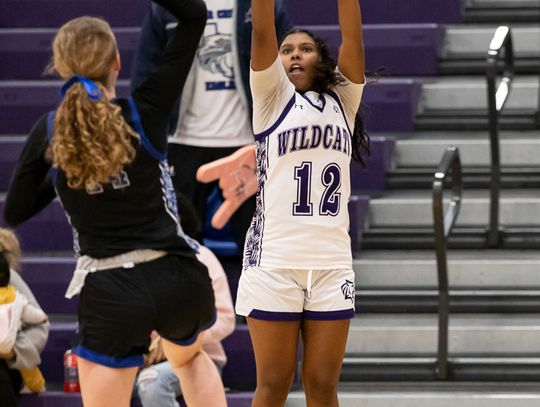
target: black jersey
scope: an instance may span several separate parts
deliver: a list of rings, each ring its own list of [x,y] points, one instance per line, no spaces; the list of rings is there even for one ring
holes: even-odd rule
[[[139,134],[140,141],[133,138],[136,154],[135,159],[107,184],[101,185],[92,191],[68,188],[64,172],[54,170],[45,158],[45,152],[49,144],[48,133],[54,137],[52,114],[41,117],[30,133],[11,182],[6,201],[5,214],[6,222],[14,226],[31,217],[54,199],[53,183],[75,233],[79,254],[100,258],[112,256],[136,249],[156,249],[189,256],[195,255],[189,241],[180,228],[174,191],[168,171],[166,159],[167,138],[166,123],[172,107],[184,84],[205,25],[206,8],[202,0],[160,0],[155,1],[169,10],[182,23],[177,26],[178,34],[171,38],[154,72],[138,87],[133,91],[130,98],[115,100],[121,108],[123,117]]]

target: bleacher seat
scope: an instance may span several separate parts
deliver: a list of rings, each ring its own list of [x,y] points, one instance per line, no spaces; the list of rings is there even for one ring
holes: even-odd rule
[[[422,24],[410,24],[390,25],[386,24],[366,25],[364,30],[367,70],[374,72],[384,68],[385,74],[398,75],[434,75],[437,70],[443,32],[441,25],[424,23]],[[51,43],[57,28],[42,28],[20,29],[0,29],[0,58],[3,62],[0,66],[0,80],[7,79],[13,80],[48,79],[52,77],[42,74],[51,57]],[[121,78],[129,78],[140,32],[140,27],[113,27],[116,36],[122,60]],[[311,25],[306,27],[322,38],[326,40],[334,59],[341,41],[339,26],[335,25]]]
[[[14,229],[19,238],[23,251],[33,252],[34,251],[73,251],[73,239],[72,230],[67,220],[65,213],[58,200],[55,200],[45,209],[28,221]],[[5,201],[5,196],[0,196],[0,213],[3,213]],[[6,227],[3,219],[0,219],[0,227]]]
[[[382,136],[372,135],[370,138],[370,153],[368,157],[365,157],[366,167],[362,168],[357,162],[351,160],[351,187],[355,190],[380,191],[386,189],[386,173],[393,168],[395,142],[395,138],[391,136]]]
[[[22,274],[25,281],[31,289],[38,302],[46,313],[51,314],[76,314],[77,310],[77,299],[68,299],[64,296],[74,271],[75,267],[75,259],[73,255],[66,255],[65,257],[53,256],[44,256],[24,257],[22,263]]]
[[[365,25],[363,29],[366,60],[366,68],[368,72],[377,72],[382,71],[383,75],[403,75],[424,76],[433,75],[437,73],[439,55],[441,51],[442,39],[444,31],[439,24],[418,23],[420,24],[401,24],[397,25],[381,24]],[[333,57],[336,58],[341,41],[341,36],[338,25],[322,25],[318,26],[304,26],[326,41]]]
[[[18,158],[23,148],[25,139],[23,137],[9,136],[2,136],[0,139],[0,191],[5,191],[8,187],[11,175],[18,160]]]
[[[461,21],[461,0],[408,0],[404,1],[392,0],[361,0],[363,20],[365,24],[390,24],[413,23],[456,23]],[[292,22],[297,25],[325,25],[334,24],[338,21],[337,14],[337,1],[311,1],[307,7],[304,0],[285,0],[285,5]]]
[[[419,81],[413,79],[387,78],[378,78],[376,85],[366,86],[363,102],[369,113],[366,118],[368,130],[387,131],[411,131],[414,127],[414,119],[416,115],[421,85]],[[50,110],[54,109],[60,99],[59,92],[62,82],[54,80],[46,81],[0,81],[0,134],[26,134],[37,119]],[[119,80],[117,88],[117,97],[129,95],[129,83],[125,80]]]
[[[53,0],[49,1],[37,0],[0,0],[0,28],[43,28],[58,27],[73,18],[83,15],[99,16],[105,18],[112,27],[140,26],[144,16],[149,6],[149,2],[136,2],[129,0],[110,1],[106,0]]]
[[[44,70],[50,60],[52,52],[51,45],[58,28],[20,28],[18,29],[0,29],[0,61],[0,79],[21,80],[52,78],[44,74]],[[140,27],[114,27],[114,30],[122,60],[121,78],[128,78],[131,72],[132,61],[139,37]]]

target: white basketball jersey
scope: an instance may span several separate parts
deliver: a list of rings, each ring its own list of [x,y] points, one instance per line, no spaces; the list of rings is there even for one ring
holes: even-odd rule
[[[258,179],[257,208],[250,228],[247,235],[244,256],[244,266],[256,266],[295,269],[332,269],[352,267],[351,242],[348,234],[349,224],[348,203],[350,196],[350,176],[349,167],[352,148],[351,139],[352,130],[351,112],[356,112],[362,92],[361,85],[348,84],[359,87],[354,98],[358,103],[345,111],[339,96],[335,92],[320,94],[309,92],[302,94],[295,92],[279,61],[257,78],[260,72],[252,73],[252,87],[254,95],[254,127],[256,131],[257,173]],[[264,80],[264,89],[259,92],[253,81]],[[280,84],[271,91],[267,83]]]

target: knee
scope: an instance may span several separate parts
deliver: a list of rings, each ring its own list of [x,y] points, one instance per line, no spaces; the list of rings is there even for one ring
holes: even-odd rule
[[[307,397],[311,399],[323,401],[326,400],[332,400],[337,394],[337,390],[339,379],[339,375],[332,375],[327,372],[319,371],[304,373],[302,380],[304,389]]]
[[[272,374],[265,373],[262,378],[257,377],[257,392],[266,400],[272,405],[284,404],[291,387],[294,376],[294,374],[283,374],[283,372],[275,372]]]

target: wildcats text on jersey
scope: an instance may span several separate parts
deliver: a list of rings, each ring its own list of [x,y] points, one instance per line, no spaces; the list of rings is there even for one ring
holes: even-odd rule
[[[347,129],[336,125],[327,124],[324,128],[318,125],[306,126],[300,126],[288,129],[278,133],[278,156],[280,157],[291,152],[317,148],[321,147],[325,149],[330,149],[341,152],[349,156],[351,155],[351,137]]]

